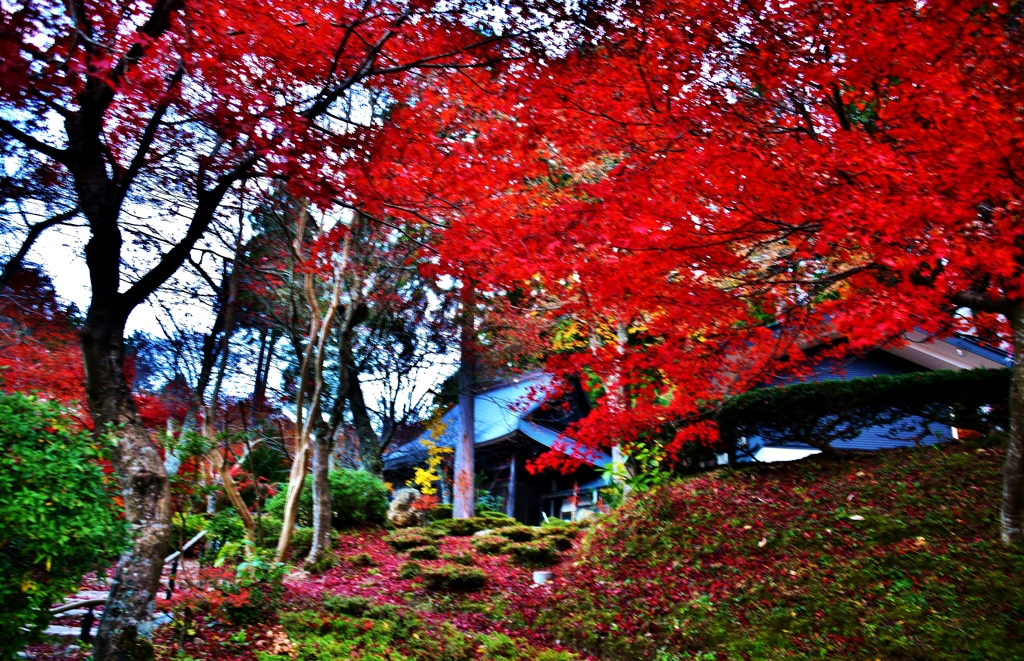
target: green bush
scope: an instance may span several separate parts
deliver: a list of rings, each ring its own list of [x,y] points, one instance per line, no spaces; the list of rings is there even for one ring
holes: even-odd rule
[[[451,504],[439,504],[428,512],[428,519],[431,521],[438,521],[452,518],[453,508]]]
[[[477,640],[480,644],[482,655],[479,661],[575,661],[581,657],[569,652],[562,652],[551,650],[537,650],[526,640],[521,638],[513,639],[504,634],[498,633],[480,635]]]
[[[422,529],[416,528],[409,528],[394,531],[388,535],[384,537],[384,541],[396,551],[402,551],[417,547],[435,545],[435,537],[423,534]]]
[[[550,540],[559,550],[563,551],[571,549],[578,534],[578,530],[574,527],[546,527],[537,529],[537,539]]]
[[[313,529],[306,527],[297,527],[293,531],[290,547],[291,551],[297,556],[302,556],[308,553],[312,546],[313,538]]]
[[[238,541],[245,539],[247,532],[243,522],[234,510],[223,510],[210,518],[206,523],[207,535],[212,539],[219,539],[225,541]]]
[[[411,579],[420,576],[422,573],[422,567],[418,562],[412,561],[407,561],[400,566],[398,572],[398,577],[402,579]]]
[[[484,510],[476,512],[476,517],[486,519],[511,522],[509,525],[515,524],[515,519],[514,519],[503,512]]]
[[[206,527],[206,520],[204,516],[195,514],[186,514],[181,512],[177,512],[172,516],[171,523],[171,536],[170,541],[172,549],[178,549]]]
[[[338,561],[338,557],[331,553],[323,553],[317,560],[311,563],[307,563],[303,566],[304,570],[311,574],[317,575],[322,574],[336,566]]]
[[[511,556],[513,563],[519,566],[537,568],[548,567],[558,563],[560,558],[557,548],[551,540],[538,540],[529,542],[511,543],[507,545],[506,550]]]
[[[371,607],[372,603],[368,599],[361,597],[351,597],[336,595],[324,595],[322,599],[324,610],[331,613],[347,615],[355,617],[361,617]]]
[[[507,552],[507,546],[511,543],[509,539],[499,535],[486,535],[473,540],[473,546],[479,552],[486,555],[499,555]]]
[[[113,502],[112,493],[115,488],[98,463],[104,457],[108,442],[99,441],[76,425],[58,404],[18,394],[0,396],[0,520],[0,651],[0,658],[12,659],[21,648],[37,639],[50,620],[48,606],[61,600],[77,586],[83,574],[116,557],[127,542],[127,528]]]
[[[265,548],[276,548],[281,531],[283,527],[283,522],[280,518],[268,515],[265,515],[256,520],[256,530],[257,540],[260,540],[260,532],[262,529],[262,546]]]
[[[476,657],[473,640],[447,623],[427,625],[409,609],[386,604],[373,604],[365,600],[334,597],[325,597],[323,610],[281,613],[281,624],[297,647],[297,658],[307,661],[333,661],[337,659],[357,659],[363,661],[470,661]],[[257,652],[258,661],[281,661],[287,657]]]
[[[408,552],[409,557],[418,560],[433,560],[439,557],[438,547],[434,546],[420,546],[410,549]]]
[[[487,577],[485,572],[477,568],[454,565],[444,565],[440,567],[424,569],[422,575],[428,588],[439,591],[475,591],[481,589],[486,585]]]
[[[339,469],[328,472],[332,512],[332,527],[339,529],[362,524],[383,522],[387,512],[387,487],[381,480],[362,470]],[[300,500],[297,522],[304,526],[312,526],[312,476],[307,476]],[[269,499],[263,507],[266,513],[279,519],[283,519],[287,489],[284,484],[276,495]]]

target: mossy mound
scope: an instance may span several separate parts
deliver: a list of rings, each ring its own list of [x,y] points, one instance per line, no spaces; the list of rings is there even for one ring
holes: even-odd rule
[[[481,569],[450,564],[436,568],[424,569],[422,573],[426,586],[431,589],[437,591],[463,592],[480,590],[487,584],[487,574]]]
[[[505,553],[507,547],[512,541],[500,535],[487,535],[474,539],[472,543],[477,552],[487,555],[497,555]]]
[[[396,530],[384,537],[384,541],[396,551],[405,551],[417,547],[432,546],[436,544],[436,538],[432,535],[428,535],[423,533],[422,529],[416,528],[408,528],[406,529]]]
[[[504,551],[510,554],[513,563],[519,566],[531,568],[540,568],[549,567],[558,563],[560,558],[557,547],[553,541],[549,540],[537,540],[526,542],[514,542],[507,545]]]
[[[1024,659],[1024,554],[1000,545],[998,512],[1004,454],[998,449],[949,445],[859,455],[838,462],[819,458],[709,473],[636,496],[590,534],[586,553],[575,567],[567,566],[540,621],[554,635],[606,659],[656,658],[671,661],[699,658],[869,661],[890,659],[942,661]]]

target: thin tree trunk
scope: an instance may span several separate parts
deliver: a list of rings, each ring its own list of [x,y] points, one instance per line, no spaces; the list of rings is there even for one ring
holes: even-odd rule
[[[111,459],[118,476],[125,509],[125,517],[132,530],[133,544],[119,559],[107,603],[101,617],[95,650],[95,659],[136,659],[153,658],[153,648],[148,639],[152,607],[159,585],[160,574],[169,544],[172,504],[167,476],[157,447],[146,430],[131,393],[124,372],[123,319],[111,318],[113,311],[97,299],[94,289],[94,300],[82,332],[82,341],[89,404],[98,433],[113,433],[116,443]]]
[[[276,345],[280,338],[279,332],[274,328],[269,333],[266,349],[266,353],[261,362],[261,366],[256,375],[250,412],[250,426],[255,426],[260,419],[261,412],[265,406],[267,385],[269,377],[269,373],[275,353]]]
[[[221,353],[221,342],[217,339],[225,328],[226,305],[230,275],[224,271],[220,287],[216,295],[217,311],[213,326],[208,334],[204,335],[200,367],[196,387],[192,394],[182,424],[181,435],[195,431],[198,426],[198,417],[204,402],[205,393],[213,374],[213,370]],[[168,475],[176,475],[182,463],[181,458],[172,450],[165,453],[164,467]]]
[[[223,450],[219,447],[216,435],[216,420],[219,409],[219,397],[230,356],[230,344],[235,325],[235,317],[242,246],[241,239],[242,226],[241,221],[236,245],[234,261],[231,273],[226,284],[227,292],[222,304],[223,320],[223,332],[220,349],[220,365],[211,396],[211,402],[204,423],[204,435],[214,446],[208,457],[214,470],[219,477],[223,488],[230,502],[242,520],[247,532],[247,540],[255,542],[255,523],[240,494],[234,479],[225,463]],[[245,551],[247,556],[252,555],[252,546],[246,546]]]
[[[1014,360],[1009,403],[1010,411],[1010,437],[1006,452],[1001,512],[1001,533],[1002,541],[1007,544],[1024,544],[1024,304],[1013,304],[1007,316],[1011,324],[1014,338]]]
[[[214,468],[221,479],[222,486],[230,502],[244,523],[247,533],[247,539],[255,543],[256,539],[255,532],[255,521],[244,502],[235,482],[226,465],[223,452],[220,448],[215,448],[209,455]],[[251,555],[251,548],[246,547],[246,555]]]
[[[350,342],[353,328],[365,318],[365,307],[352,300],[346,308],[344,316],[338,326],[338,341],[339,361],[338,382],[329,420],[326,425],[318,425],[313,451],[313,491],[312,495],[313,507],[313,542],[306,561],[306,566],[312,566],[319,562],[331,549],[332,509],[329,478],[330,460],[334,440],[342,423],[345,403],[349,389],[348,370],[344,368],[344,357],[351,354]]]
[[[455,448],[454,459],[453,519],[470,518],[474,516],[475,498],[474,468],[475,440],[475,395],[473,391],[475,380],[475,331],[472,304],[473,297],[472,286],[468,281],[464,281],[462,295],[462,322],[460,342],[461,355],[458,381],[459,385],[459,404],[462,427],[460,436]]]
[[[312,430],[323,424],[320,411],[321,397],[324,383],[323,372],[327,341],[334,323],[340,300],[342,278],[347,266],[350,244],[350,234],[346,238],[340,262],[335,269],[331,298],[322,318],[315,290],[313,273],[305,274],[305,286],[307,301],[311,314],[307,344],[299,374],[299,389],[296,401],[296,449],[286,496],[283,525],[276,552],[277,562],[283,562],[289,548],[297,517],[310,451],[310,441]],[[303,208],[296,237],[303,236],[307,211]],[[304,418],[307,393],[309,401],[308,415]],[[301,239],[297,238],[294,249],[298,254]]]

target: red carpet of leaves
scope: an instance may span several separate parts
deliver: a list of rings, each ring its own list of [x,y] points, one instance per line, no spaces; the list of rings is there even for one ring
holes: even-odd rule
[[[420,587],[415,580],[399,579],[397,575],[399,566],[408,560],[407,553],[396,553],[382,541],[385,531],[369,529],[356,533],[343,533],[336,546],[341,562],[322,576],[311,576],[298,582],[290,581],[287,599],[312,602],[324,593],[364,597],[383,603],[425,606],[431,610],[418,611],[418,615],[429,623],[449,622],[462,630],[477,633],[504,633],[512,637],[524,638],[536,645],[551,648],[559,648],[554,638],[531,627],[538,614],[549,607],[552,593],[558,586],[563,567],[571,561],[571,551],[561,565],[554,567],[555,581],[544,585],[535,585],[532,580],[533,570],[512,566],[507,556],[490,556],[474,552],[470,537],[445,537],[440,542],[441,559],[435,560],[417,560],[424,568],[451,563],[442,557],[446,554],[472,553],[479,567],[488,574],[488,586],[479,592],[455,596],[432,593]],[[343,558],[360,553],[368,553],[379,566],[375,567],[351,567]]]

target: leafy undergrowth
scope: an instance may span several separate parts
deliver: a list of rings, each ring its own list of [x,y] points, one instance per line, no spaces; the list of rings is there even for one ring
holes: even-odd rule
[[[633,502],[595,528],[576,566],[560,580],[540,621],[550,632],[605,659],[709,660],[742,659],[813,659],[966,661],[1024,659],[1024,556],[998,544],[998,506],[1004,455],[1001,449],[959,446],[879,453],[832,462],[821,458],[709,474],[679,482]]]
[[[534,585],[531,569],[514,565],[508,555],[485,555],[475,551],[470,537],[443,537],[429,540],[438,548],[438,558],[424,557],[411,561],[408,551],[397,551],[386,544],[387,531],[365,529],[341,534],[335,545],[337,556],[334,566],[319,575],[295,574],[287,580],[281,603],[260,622],[230,624],[222,618],[198,618],[185,634],[171,625],[157,630],[157,659],[264,661],[350,659],[365,661],[527,661],[574,661],[594,658],[566,650],[552,637],[529,626],[548,604],[553,584]],[[482,588],[478,577],[485,575]]]

